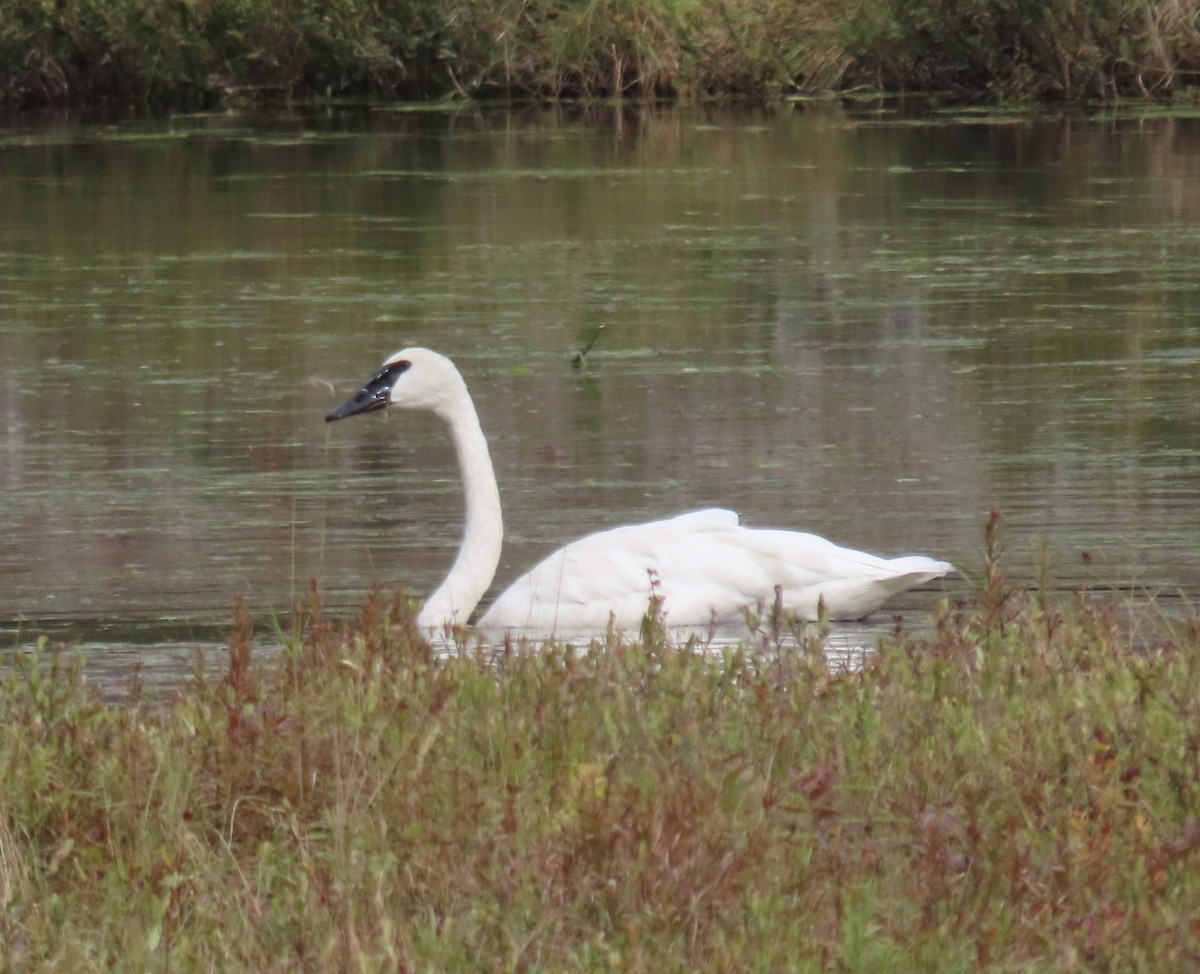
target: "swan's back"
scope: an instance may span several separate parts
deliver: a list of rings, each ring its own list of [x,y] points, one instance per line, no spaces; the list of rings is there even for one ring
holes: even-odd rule
[[[800,532],[741,527],[735,512],[711,508],[664,520],[615,528],[582,538],[555,552],[507,589],[481,618],[480,626],[489,629],[526,629],[541,633],[581,630],[603,631],[611,620],[619,630],[636,628],[646,612],[652,593],[660,596],[667,625],[693,626],[741,620],[746,609],[770,603],[778,585],[785,611],[799,618],[815,620],[822,597],[831,619],[858,619],[878,609],[891,595],[949,573],[952,565],[922,556],[887,559],[836,545],[818,536]]]

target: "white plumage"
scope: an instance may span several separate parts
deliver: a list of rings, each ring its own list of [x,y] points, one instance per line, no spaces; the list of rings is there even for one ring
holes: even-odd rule
[[[920,555],[888,559],[839,546],[818,536],[801,532],[741,527],[735,512],[708,508],[672,518],[616,528],[586,536],[554,552],[503,592],[478,621],[487,630],[521,629],[543,635],[568,632],[603,633],[611,622],[619,631],[637,628],[655,594],[669,626],[691,627],[742,620],[745,610],[773,606],[779,590],[783,610],[801,619],[816,619],[821,598],[832,619],[860,619],[881,607],[890,596],[953,571],[951,564]],[[448,358],[426,349],[409,348],[392,355],[355,396],[326,416],[328,422],[391,405],[433,411],[449,424],[463,478],[466,507],[464,537],[451,572],[420,610],[417,623],[425,629],[466,622],[491,583],[499,559],[503,530],[499,494],[487,446],[471,397],[458,370]]]

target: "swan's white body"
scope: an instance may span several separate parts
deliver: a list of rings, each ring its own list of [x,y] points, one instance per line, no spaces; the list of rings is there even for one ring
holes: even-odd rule
[[[890,595],[945,574],[952,566],[921,556],[887,559],[839,546],[819,536],[793,531],[745,528],[732,510],[706,509],[652,522],[615,528],[582,538],[555,552],[508,588],[485,613],[479,623],[484,628],[526,628],[539,631],[586,630],[603,632],[611,618],[618,629],[636,628],[646,613],[651,592],[660,598],[668,625],[694,626],[743,620],[746,610],[773,606],[777,585],[783,610],[801,619],[816,619],[822,597],[832,619],[859,619],[878,609]]]
[[[741,620],[746,610],[773,606],[778,596],[784,611],[800,619],[816,619],[821,599],[832,619],[860,619],[881,607],[890,596],[953,571],[949,563],[918,555],[889,559],[842,547],[810,533],[741,527],[732,511],[711,508],[661,520],[598,532],[560,548],[502,593],[477,623],[485,630],[524,630],[542,635],[636,629],[656,595],[668,626],[693,627]],[[487,446],[474,405],[460,373],[449,359],[427,349],[411,348],[392,355],[356,396],[327,416],[328,421],[392,405],[432,411],[448,422],[464,481],[466,520],[462,545],[449,575],[423,606],[416,621],[425,629],[466,623],[492,581],[500,553],[503,531],[499,494]]]

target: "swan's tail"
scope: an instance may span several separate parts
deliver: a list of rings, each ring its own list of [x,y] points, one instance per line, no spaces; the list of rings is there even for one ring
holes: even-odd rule
[[[911,579],[908,585],[918,585],[944,576],[954,571],[954,566],[950,563],[923,556],[905,556],[888,560],[888,565],[900,578]]]
[[[885,570],[874,577],[858,577],[835,580],[815,586],[806,594],[813,603],[808,618],[816,618],[816,601],[823,599],[830,619],[845,621],[859,620],[877,611],[894,595],[944,576],[956,570],[952,564],[923,556],[906,556],[887,560]]]

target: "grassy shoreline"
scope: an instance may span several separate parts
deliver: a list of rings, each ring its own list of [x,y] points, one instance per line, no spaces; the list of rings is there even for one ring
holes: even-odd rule
[[[898,629],[861,673],[831,672],[813,644],[767,654],[731,652],[716,660],[670,647],[652,624],[635,643],[606,645],[581,655],[559,651],[436,659],[413,631],[402,604],[372,596],[355,623],[325,619],[314,594],[297,618],[279,659],[266,667],[252,659],[249,619],[236,619],[225,673],[204,669],[170,701],[102,705],[66,653],[16,658],[0,674],[0,968],[16,970],[167,970],[874,971],[1192,970],[1200,953],[1200,873],[1195,868],[1200,798],[1200,623],[1147,618],[1130,634],[1116,609],[1010,588],[1003,578],[993,537],[975,594],[965,605],[941,605],[925,638]]]
[[[964,0],[950,4],[926,0],[608,0],[375,0],[74,0],[50,5],[39,0],[9,0],[0,27],[0,104],[17,109],[49,106],[120,107],[154,110],[213,108],[235,101],[342,96],[402,99],[759,96],[856,89],[944,92],[959,100],[1166,98],[1200,80],[1200,7],[1192,0]]]

